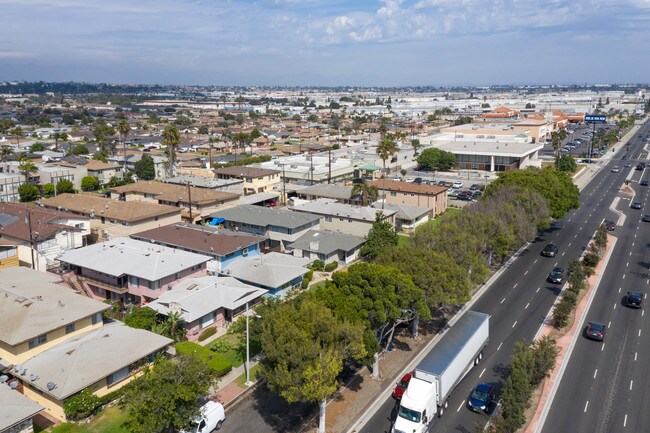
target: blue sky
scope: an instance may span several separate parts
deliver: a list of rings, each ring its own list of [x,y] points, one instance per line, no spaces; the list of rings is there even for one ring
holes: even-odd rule
[[[362,85],[366,86],[615,83],[648,82],[650,70],[650,19],[650,0],[589,0],[573,1],[551,0],[257,0],[0,0],[0,80],[86,81],[91,82],[240,85]]]

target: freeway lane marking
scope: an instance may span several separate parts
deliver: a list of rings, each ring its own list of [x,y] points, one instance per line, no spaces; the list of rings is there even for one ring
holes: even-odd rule
[[[631,379],[630,384],[629,390],[631,391],[633,387],[633,379],[632,381]]]
[[[642,318],[644,315],[644,311],[642,309]]]
[[[524,309],[527,309],[530,304],[531,303],[527,303]]]
[[[565,252],[563,252],[562,255],[563,257],[565,254]]]
[[[584,412],[586,413],[588,407],[589,401],[587,400],[584,408]]]
[[[541,287],[538,287],[537,291],[536,289],[536,293],[538,293],[540,291]]]
[[[525,271],[524,276],[527,275],[528,271],[529,270]]]
[[[485,367],[480,374],[479,377],[480,379],[484,373],[485,373],[486,369]]]
[[[626,265],[626,267],[629,267],[629,262],[627,262]]]
[[[533,262],[536,263],[537,263],[538,259],[537,259]]]
[[[497,348],[496,350],[497,350],[498,352],[501,347],[503,343],[502,341]]]
[[[457,412],[459,412],[461,410],[465,403],[465,400],[463,400],[460,405],[458,409],[457,408]]]
[[[619,288],[618,294],[619,293],[621,293],[622,288]]]
[[[638,336],[641,337],[641,329],[639,329]]]
[[[634,361],[637,361],[637,354],[639,353],[635,352],[634,359]]]
[[[616,309],[616,305],[618,304],[614,303],[614,305],[613,309],[615,310]]]
[[[512,326],[513,329],[516,325],[518,323],[516,322],[518,321],[515,321]]]
[[[505,301],[507,299],[504,297],[501,302],[502,305]]]
[[[623,279],[625,279],[625,273],[622,278]]]
[[[608,328],[611,328],[611,321],[609,321],[608,324]]]
[[[626,427],[627,418],[627,414],[625,414],[623,426]]]
[[[593,378],[595,379],[597,376],[598,369],[595,369],[594,375]]]
[[[604,351],[605,343],[603,343],[603,345],[601,347],[601,351]]]
[[[516,283],[513,287],[513,289],[517,287],[518,283]]]
[[[569,247],[573,244],[571,243],[569,243],[568,246]]]

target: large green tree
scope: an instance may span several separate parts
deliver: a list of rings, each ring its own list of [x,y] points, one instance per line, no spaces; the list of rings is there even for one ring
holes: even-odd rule
[[[398,235],[390,222],[385,217],[382,211],[376,212],[375,220],[366,238],[366,242],[362,247],[360,251],[360,255],[368,259],[373,259],[379,255],[384,249],[396,246],[398,242]]]
[[[98,189],[99,187],[99,180],[94,176],[86,176],[82,178],[81,185],[81,189],[84,191],[94,191]]]
[[[112,152],[113,148],[112,143],[112,138],[115,134],[115,129],[107,124],[102,118],[96,120],[92,132],[95,137],[96,142],[102,151]]]
[[[70,180],[66,179],[60,179],[56,184],[56,191],[58,194],[69,193],[75,193],[77,192],[74,187],[74,185]]]
[[[272,302],[258,309],[261,319],[259,319],[259,338],[265,355],[261,362],[263,374],[270,389],[282,396],[290,403],[299,402],[309,402],[320,403],[320,413],[319,432],[325,432],[325,422],[326,401],[336,390],[338,385],[337,378],[343,367],[343,360],[348,359],[360,359],[365,355],[362,340],[362,326],[352,324],[334,316],[330,310],[320,302],[304,297],[298,297],[285,302]]]
[[[155,165],[152,157],[146,154],[143,154],[140,160],[135,162],[134,167],[134,173],[138,179],[145,180],[151,180],[155,179]]]
[[[456,160],[454,154],[437,148],[429,148],[422,151],[416,160],[421,170],[448,170],[454,167]]]
[[[40,197],[40,191],[38,187],[34,185],[27,183],[23,183],[18,187],[19,199],[22,202],[30,202],[36,200]]]
[[[366,206],[374,202],[378,197],[378,190],[376,186],[368,184],[366,181],[361,183],[355,183],[352,189],[350,198],[353,199],[359,198],[362,206]]]
[[[131,433],[152,433],[175,432],[181,430],[190,431],[196,418],[200,415],[200,400],[207,392],[211,384],[211,375],[209,367],[203,362],[193,357],[179,355],[172,360],[164,358],[157,359],[152,367],[145,369],[144,374],[136,378],[125,387],[123,396],[119,402],[119,406],[127,413],[125,426]]]

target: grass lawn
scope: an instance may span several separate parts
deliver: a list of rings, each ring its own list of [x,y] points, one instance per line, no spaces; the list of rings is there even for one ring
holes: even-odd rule
[[[250,379],[253,383],[257,380],[260,370],[261,367],[258,365],[254,365],[250,370]],[[246,388],[245,381],[246,383],[246,374],[244,373],[237,378],[235,379],[235,383],[242,388]]]
[[[129,433],[129,431],[125,428],[121,426],[127,416],[115,405],[104,410],[94,417],[90,423],[86,424],[63,423],[48,430],[52,433]]]
[[[398,235],[398,246],[404,246],[408,244],[409,238],[409,237],[402,235]]]
[[[219,341],[228,343],[231,347],[228,351],[219,353],[232,364],[233,368],[243,365],[246,356],[245,341],[245,334],[239,334],[226,334],[216,339],[215,342]],[[250,345],[249,349],[250,353],[250,357],[257,355],[261,350],[260,344],[250,340]]]
[[[325,285],[327,280],[323,280],[309,286],[309,288],[310,290],[321,287]]]

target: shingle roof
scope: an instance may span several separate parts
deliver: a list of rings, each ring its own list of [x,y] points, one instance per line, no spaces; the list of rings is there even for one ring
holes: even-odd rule
[[[0,236],[5,236],[14,238],[29,242],[30,238],[29,220],[28,215],[31,214],[32,234],[38,233],[36,240],[43,240],[51,237],[60,231],[75,231],[80,229],[59,223],[60,220],[71,219],[80,220],[86,220],[87,218],[82,216],[78,216],[71,213],[14,203],[2,203],[0,206],[0,215],[11,216],[16,218],[0,218],[5,222],[0,224]]]
[[[58,259],[63,262],[97,271],[109,275],[117,277],[124,275],[136,276],[151,281],[157,281],[165,277],[209,261],[210,257],[160,245],[154,245],[148,242],[127,238],[119,238],[112,240],[65,252]]]
[[[201,204],[220,203],[235,200],[239,198],[238,194],[203,188],[198,188],[190,187],[189,194],[187,186],[173,184],[154,181],[141,181],[109,189],[112,193],[121,194],[135,193],[144,194],[151,194],[158,200],[172,203],[185,202],[190,202],[191,195],[191,203]]]
[[[381,190],[402,192],[426,195],[437,195],[444,192],[449,188],[445,187],[423,184],[418,184],[410,182],[406,182],[384,179],[380,179],[369,183]]]
[[[152,353],[164,348],[173,340],[142,329],[131,328],[115,320],[106,324],[100,328],[72,337],[35,356],[21,365],[25,369],[27,375],[36,374],[38,379],[30,380],[29,384],[60,400],[73,394],[128,366]],[[50,391],[46,385],[51,382],[57,386]]]
[[[216,229],[211,227],[192,224],[178,223],[137,233],[131,235],[131,238],[146,241],[150,241],[170,246],[185,248],[209,255],[214,255],[223,256],[235,251],[263,242],[267,237],[255,236],[242,233]]]
[[[12,389],[6,384],[0,384],[0,400],[2,403],[0,406],[0,431],[8,431],[6,429],[32,417],[44,409],[42,406],[34,402],[19,392]]]
[[[290,228],[298,228],[315,222],[320,220],[320,216],[294,212],[284,209],[274,209],[260,206],[248,205],[241,205],[213,213],[210,216],[214,218],[223,218],[228,221],[250,224],[263,227],[270,226],[276,226]]]
[[[71,290],[56,283],[60,278],[52,274],[42,272],[23,267],[12,267],[0,270],[0,340],[12,346],[29,340],[33,338],[110,308],[109,306],[100,302],[77,294]]]
[[[262,177],[280,173],[280,171],[276,170],[260,168],[243,166],[230,166],[232,167],[227,167],[215,169],[214,172],[218,175],[224,175],[240,177]]]
[[[288,246],[287,249],[298,249],[329,255],[337,251],[351,251],[365,243],[365,239],[363,237],[323,230],[310,230]]]
[[[206,277],[186,279],[170,290],[164,293],[157,299],[149,303],[149,307],[162,314],[167,315],[174,311],[177,305],[181,312],[184,320],[189,323],[223,307],[232,310],[239,308],[265,294],[267,290],[254,287],[231,277],[206,276]]]
[[[117,221],[134,222],[151,219],[167,215],[180,214],[180,210],[176,207],[140,201],[119,201],[101,197],[95,193],[83,194],[69,194],[65,193],[51,198],[41,200],[41,204],[46,207],[57,209],[59,207],[81,215],[89,215],[93,213],[95,217],[103,217]]]
[[[404,204],[392,203],[387,202],[383,204],[383,210],[388,209],[393,210],[397,212],[397,217],[401,219],[412,220],[422,216],[429,213],[432,210],[429,208]],[[382,204],[381,200],[376,202],[371,205],[378,210],[382,210]]]
[[[347,218],[362,221],[370,222],[374,221],[379,210],[369,207],[356,206],[340,203],[333,199],[322,198],[306,203],[292,207],[294,211],[300,213],[309,213]],[[383,214],[387,217],[396,213],[396,211],[384,209]]]

